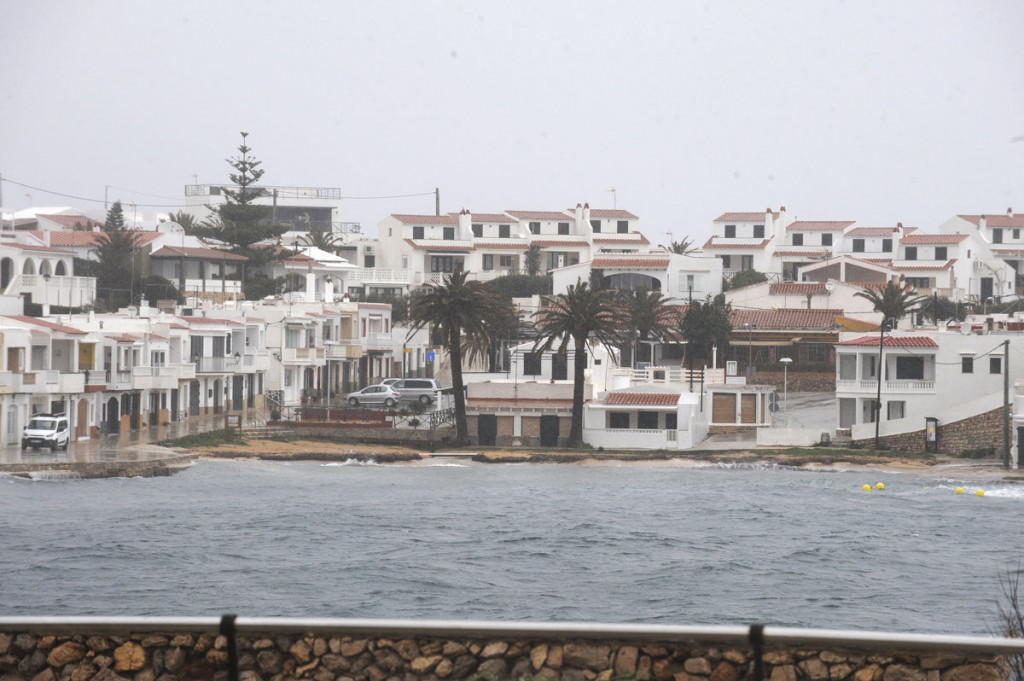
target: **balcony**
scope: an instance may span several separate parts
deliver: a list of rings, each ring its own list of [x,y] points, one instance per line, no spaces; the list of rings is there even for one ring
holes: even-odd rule
[[[883,382],[882,391],[887,394],[896,393],[935,393],[935,381],[911,380],[898,379]],[[853,393],[876,394],[878,390],[878,381],[873,379],[866,380],[836,380],[836,393]]]
[[[73,393],[84,393],[84,373],[68,373],[55,370],[40,370],[40,371],[11,374],[11,392],[35,394]]]
[[[323,363],[322,356],[318,360],[316,348],[305,347],[295,348],[286,348],[282,350],[281,356],[284,363],[295,363],[307,365],[318,365]]]
[[[242,371],[246,373],[265,372],[269,371],[269,356],[265,350],[257,351],[250,351],[248,348],[242,358]]]
[[[387,268],[361,268],[352,272],[349,282],[356,282],[369,285],[376,284],[411,284],[411,274],[409,269]]]
[[[185,279],[185,292],[196,292],[227,293],[242,294],[241,281],[229,279]]]
[[[140,390],[170,390],[178,388],[179,366],[135,366],[132,371],[133,383],[132,388]]]
[[[106,382],[108,390],[130,390],[132,382],[132,373],[130,369],[121,369],[115,370],[107,369],[105,373]]]
[[[368,333],[366,337],[362,340],[367,351],[389,351],[394,349],[396,341],[391,333]]]
[[[241,358],[232,356],[221,356],[217,357],[203,357],[193,358],[196,363],[196,373],[234,373],[241,368]]]

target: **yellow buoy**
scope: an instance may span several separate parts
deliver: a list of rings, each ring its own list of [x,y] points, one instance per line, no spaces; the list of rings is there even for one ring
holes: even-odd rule
[[[879,482],[875,485],[875,490],[883,490],[885,489],[885,485],[883,483]]]
[[[872,488],[871,487],[869,484],[865,484],[862,486],[862,490],[865,491],[871,491]]]
[[[975,494],[977,495],[975,496],[984,496],[985,494],[983,490],[982,489],[978,489]]]
[[[955,494],[964,494],[964,489],[961,487],[957,487],[955,490]]]

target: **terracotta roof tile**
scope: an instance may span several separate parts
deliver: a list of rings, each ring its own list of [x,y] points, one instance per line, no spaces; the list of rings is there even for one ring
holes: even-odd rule
[[[637,257],[615,258],[605,256],[592,259],[591,267],[601,269],[664,269],[668,267],[670,262],[670,258],[641,258]]]
[[[492,249],[505,249],[524,250],[529,248],[529,243],[524,240],[520,240],[515,242],[500,242],[496,243],[492,242],[485,242],[475,241],[474,246],[475,249],[483,250]]]
[[[509,210],[505,213],[520,220],[533,220],[537,221],[541,220],[570,221],[575,216],[569,212],[545,211],[535,211]]]
[[[968,238],[968,234],[925,234],[909,234],[900,239],[900,243],[905,245],[934,244],[956,244],[960,243]]]
[[[98,222],[80,214],[75,215],[69,214],[39,214],[37,217],[71,228],[75,227],[76,223],[91,227],[101,227],[103,223]]]
[[[409,245],[418,250],[422,250],[452,252],[468,252],[474,250],[473,244],[456,244],[440,240],[414,240],[406,237],[404,241]]]
[[[823,295],[827,293],[826,285],[822,282],[779,282],[769,284],[769,295]]]
[[[639,219],[637,216],[627,211],[618,209],[590,209],[590,217],[593,219]]]
[[[541,240],[533,240],[529,243],[543,247],[571,246],[575,247],[580,246],[588,246],[588,241],[576,239],[566,240],[561,240],[543,239]]]
[[[712,222],[764,222],[768,213],[766,212],[726,212],[717,218]],[[773,211],[772,215],[773,219],[777,219],[781,213]]]
[[[36,252],[58,253],[60,254],[73,255],[73,252],[45,246],[10,242],[5,242],[2,245],[20,250]]]
[[[246,261],[249,259],[245,256],[215,249],[168,246],[163,246],[155,252],[151,254],[151,257],[160,258],[165,257],[169,258],[173,257],[178,258],[183,257],[204,260],[223,261]]]
[[[831,250],[817,248],[813,250],[778,250],[773,253],[773,257],[826,257],[832,254]]]
[[[637,236],[630,238],[625,236],[613,237],[605,237],[595,236],[593,240],[595,244],[632,244],[634,243],[647,244],[651,243],[644,234],[637,232],[632,233]]]
[[[35,230],[28,233],[44,242],[48,237],[51,247],[91,247],[96,245],[97,241],[104,232],[100,231],[43,231]],[[136,230],[136,244],[145,245],[151,242],[163,234],[162,232]]]
[[[52,330],[70,334],[85,335],[85,331],[37,318],[23,315],[4,315],[4,318],[15,320],[20,322],[44,327]]]
[[[450,214],[441,216],[427,215],[397,214],[392,214],[391,216],[404,224],[419,225],[458,225],[458,214]]]
[[[244,326],[244,324],[234,320],[203,317],[190,317],[180,316],[179,318],[190,325],[201,324],[240,326]]]
[[[938,348],[938,344],[931,337],[920,335],[888,335],[884,337],[884,347]],[[871,346],[878,347],[879,343],[879,334],[872,334],[844,341],[837,343],[837,345],[844,346]]]
[[[726,239],[719,237],[711,237],[703,246],[704,249],[761,249],[766,248],[772,238],[767,238],[757,243],[746,243],[751,240],[731,239]],[[722,239],[716,243],[716,238]]]
[[[893,264],[892,267],[898,271],[931,271],[946,270],[952,267],[957,262],[957,258],[946,261],[936,261],[930,264],[913,265],[899,264]]]
[[[855,224],[855,221],[794,221],[786,227],[787,231],[841,231]]]
[[[982,215],[957,215],[961,218],[979,226],[981,218],[984,217],[986,221],[986,226],[990,228],[1024,228],[1024,214],[1018,213],[1006,213],[1008,214]]]
[[[490,223],[509,224],[515,221],[510,216],[503,213],[471,213],[471,219],[472,223]],[[449,214],[454,215],[457,219],[459,214]]]
[[[680,393],[644,393],[622,392],[607,393],[603,404],[612,405],[660,406],[673,406],[678,404],[680,397]]]
[[[833,329],[835,325],[835,318],[843,315],[843,309],[818,309],[785,308],[772,310],[733,310],[730,316],[730,320],[734,330],[743,328],[744,323],[755,324],[759,330],[788,330],[801,329],[827,331]]]
[[[898,234],[899,230],[895,227],[891,228],[887,227],[856,227],[845,233],[848,237],[891,237],[894,233]]]

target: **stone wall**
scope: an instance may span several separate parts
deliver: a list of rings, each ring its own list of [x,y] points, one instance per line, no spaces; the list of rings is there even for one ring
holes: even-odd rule
[[[966,451],[990,448],[994,450],[996,458],[1002,458],[1004,433],[1003,428],[1003,407],[956,422],[938,424],[938,454],[956,457]],[[925,452],[925,431],[922,422],[922,429],[912,432],[880,437],[880,442],[892,450],[911,452]],[[873,438],[868,441],[873,446]]]
[[[759,384],[773,385],[781,394],[788,383],[788,391],[799,392],[819,392],[834,393],[836,388],[836,379],[835,372],[814,372],[792,371],[785,372],[781,370],[775,371],[767,371],[759,368],[754,379],[747,382]]]
[[[237,639],[241,681],[284,681],[294,679],[321,681],[552,681],[738,681],[753,677],[753,658],[747,646],[648,641],[560,640],[423,636],[391,637],[323,633],[246,635]],[[0,634],[0,681],[226,681],[229,658],[226,638],[208,633],[146,633],[118,636],[61,633],[57,635],[4,630]],[[765,681],[831,680],[836,681],[992,681],[1008,679],[1007,663],[996,657],[961,654],[951,650],[930,653],[767,648],[764,658]]]

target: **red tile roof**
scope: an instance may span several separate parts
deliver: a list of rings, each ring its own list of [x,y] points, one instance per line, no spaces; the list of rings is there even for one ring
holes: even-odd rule
[[[408,238],[403,239],[409,245],[416,249],[421,250],[453,252],[468,252],[474,249],[474,245],[465,244],[459,245],[451,244],[447,244],[443,241],[433,240],[423,240],[419,241]]]
[[[630,238],[625,236],[615,237],[603,237],[595,236],[593,240],[597,244],[631,244],[635,243],[648,244],[650,243],[645,235],[638,232],[633,232],[634,237]]]
[[[704,249],[752,249],[750,248],[762,249],[766,247],[772,238],[767,238],[760,242],[755,244],[749,243],[734,243],[737,239],[724,239],[723,237],[721,242],[715,242],[716,237],[712,236],[703,246]]]
[[[912,265],[898,264],[893,264],[892,267],[898,271],[927,271],[948,270],[958,259],[952,259],[947,261],[941,262],[937,261],[931,264]]]
[[[164,246],[151,254],[151,257],[161,258],[162,257],[173,258],[183,257],[204,260],[223,261],[247,261],[248,257],[221,250],[205,248],[197,248],[170,246]]]
[[[827,291],[824,282],[781,282],[769,284],[769,295],[824,295]]]
[[[21,315],[4,315],[4,318],[10,319],[30,324],[44,327],[52,330],[70,334],[85,335],[87,332],[60,324],[51,322],[38,318]]]
[[[179,316],[178,318],[186,322],[190,325],[197,324],[213,324],[220,325],[243,326],[245,325],[233,320],[191,316],[193,317]]]
[[[420,225],[458,225],[458,214],[450,214],[442,216],[426,215],[396,214],[390,216],[405,224]]]
[[[980,227],[980,220],[983,216],[986,221],[986,226],[990,228],[1004,228],[1008,227],[1017,228],[1024,228],[1024,213],[1005,213],[1007,214],[983,215],[959,215],[957,216]]]
[[[503,213],[471,213],[471,223],[499,223],[508,224],[514,221],[510,216]],[[449,213],[449,215],[453,215],[458,219],[458,213]]]
[[[768,213],[766,212],[726,212],[717,218],[712,222],[764,222]],[[781,213],[773,211],[772,215],[773,219],[777,219]]]
[[[730,320],[734,331],[738,329],[742,330],[744,323],[755,324],[759,330],[790,330],[799,329],[829,331],[835,327],[835,318],[844,314],[842,309],[818,309],[784,308],[772,310],[733,310],[730,316]]]
[[[603,256],[592,259],[591,268],[604,269],[664,269],[668,267],[670,262],[669,258],[651,258],[629,257],[611,257]]]
[[[673,406],[678,404],[680,397],[680,393],[644,393],[622,392],[607,393],[603,404],[612,405],[660,406]]]
[[[139,340],[135,337],[130,335],[108,335],[107,338],[116,342],[121,343],[133,343]]]
[[[55,214],[40,214],[36,217],[45,219],[65,226],[69,228],[74,228],[78,224],[84,225],[88,227],[102,227],[102,223],[91,219],[83,215]]]
[[[918,234],[909,234],[900,239],[900,243],[905,245],[936,244],[956,244],[960,243],[968,238],[968,234]]]
[[[568,221],[574,217],[570,212],[543,211],[533,211],[509,210],[505,213],[520,220],[543,220]]]
[[[786,227],[787,231],[841,231],[855,224],[855,221],[794,221]]]
[[[890,237],[899,231],[897,228],[881,227],[856,227],[847,232],[845,236],[858,237]]]
[[[543,240],[532,240],[530,245],[535,245],[543,247],[574,246],[572,247],[581,246],[587,246],[588,242],[584,240],[572,239],[574,240],[554,240],[547,239]]]
[[[938,344],[931,338],[927,336],[917,335],[889,335],[884,337],[884,347],[938,348]],[[872,334],[848,340],[837,343],[837,345],[846,346],[873,346],[877,347],[879,344],[879,335]]]
[[[829,256],[833,253],[829,250],[820,248],[815,250],[801,250],[797,251],[793,250],[778,250],[773,253],[773,257],[818,257]]]
[[[475,249],[485,250],[490,249],[511,249],[524,250],[529,248],[529,243],[524,240],[520,240],[516,242],[497,242],[499,243],[475,241],[474,246]]]
[[[5,242],[2,245],[21,250],[37,252],[58,253],[58,254],[75,255],[70,251],[62,250],[55,248],[38,245],[25,244],[12,242]]]
[[[1010,247],[1008,248],[995,246],[991,246],[991,250],[1002,255],[1015,256],[1019,257],[1024,256],[1024,248],[1018,247]]]
[[[48,237],[51,247],[91,247],[96,245],[100,236],[105,232],[99,231],[59,231],[55,230],[45,231],[35,230],[28,233],[44,242]],[[163,234],[162,232],[135,230],[136,242],[139,246],[148,244]]]
[[[590,209],[590,217],[594,219],[640,219],[636,215],[624,210],[614,209]]]

